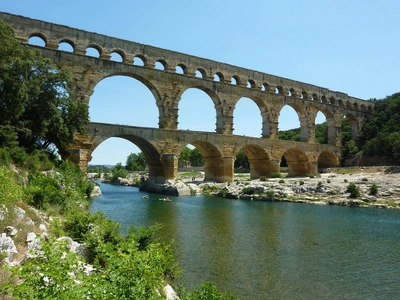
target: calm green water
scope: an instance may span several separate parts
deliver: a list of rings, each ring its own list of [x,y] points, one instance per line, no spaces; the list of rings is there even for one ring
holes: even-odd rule
[[[101,184],[103,195],[92,202],[92,211],[102,210],[112,219],[120,223],[121,227],[150,225],[156,222],[164,224],[162,233],[167,240],[174,239],[180,267],[185,285],[191,287],[205,281],[213,281],[221,290],[234,292],[240,299],[400,299],[400,210],[342,207],[287,203],[256,202],[224,199],[210,196],[180,197],[169,197],[173,202],[163,202],[158,200],[162,195],[149,194],[149,200],[143,199],[144,193],[135,188]]]

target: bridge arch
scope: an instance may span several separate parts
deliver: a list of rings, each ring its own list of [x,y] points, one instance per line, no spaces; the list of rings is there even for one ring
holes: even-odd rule
[[[318,165],[318,170],[323,169],[331,167],[336,167],[340,165],[340,162],[338,158],[335,154],[328,150],[325,150],[318,155],[317,163]]]
[[[304,176],[309,174],[313,174],[317,173],[315,169],[316,169],[316,165],[314,168],[312,165],[308,157],[305,152],[298,148],[289,148],[281,155],[285,157],[288,167],[288,176]]]
[[[218,182],[228,182],[232,181],[233,175],[234,161],[234,157],[228,156],[224,156],[223,151],[217,146],[210,142],[202,140],[196,140],[191,141],[185,141],[196,147],[199,151],[203,158],[204,164],[205,180],[214,180]],[[179,149],[179,153],[180,153],[187,144]]]
[[[237,135],[238,134],[245,134],[249,136],[255,136],[251,134],[246,134],[247,130],[243,132],[239,130],[235,131],[239,124],[243,127],[243,123],[245,123],[249,126],[256,126],[260,129],[261,133],[256,136],[257,137],[263,136],[264,137],[268,136],[270,132],[270,125],[268,113],[268,109],[265,104],[260,98],[252,96],[247,97],[241,97],[236,101],[234,102],[233,119],[233,125],[234,129],[233,133]],[[254,103],[257,110],[258,116],[252,108],[250,111],[246,108],[246,113],[242,108],[244,102],[247,107],[246,102],[250,102]]]
[[[96,103],[91,103],[92,97],[95,90],[97,86],[106,80],[112,78],[116,79],[118,77],[131,78],[129,79],[135,80],[143,84],[151,94],[153,96],[152,100],[155,105],[155,108],[157,108],[158,118],[159,118],[165,114],[164,108],[162,105],[162,100],[160,96],[156,87],[152,85],[149,81],[142,77],[131,73],[117,72],[110,74],[103,77],[98,81],[94,82],[93,91],[88,100],[89,107],[92,107],[96,105]],[[108,100],[108,104],[112,105],[112,99]],[[122,106],[121,109],[125,109]],[[129,125],[134,125],[133,123]]]
[[[178,115],[181,108],[181,101],[185,94],[191,90],[195,90],[199,91],[204,92],[207,97],[212,101],[213,105],[214,114],[215,118],[215,123],[214,121],[215,126],[213,130],[214,132],[218,132],[223,126],[224,121],[223,119],[224,115],[223,108],[221,104],[221,101],[219,97],[214,91],[209,88],[204,86],[195,85],[191,85],[179,92],[176,98],[179,99],[177,103],[178,111]],[[192,128],[195,129],[204,131],[206,130],[197,128]],[[178,123],[179,121],[179,114],[178,116]],[[182,129],[187,129],[185,128],[179,127]]]
[[[117,134],[109,136],[100,136],[94,139],[92,144],[89,150],[91,160],[91,155],[98,146],[105,141],[110,138],[121,138],[131,142],[139,148],[143,153],[146,158],[147,163],[149,168],[149,178],[156,182],[163,182],[165,178],[166,174],[164,166],[161,155],[155,147],[150,142],[145,139],[141,137],[130,134],[129,135],[123,134]]]
[[[241,149],[246,153],[250,166],[250,179],[255,179],[259,178],[263,176],[269,177],[271,173],[279,172],[279,162],[272,160],[270,156],[266,150],[260,146],[253,144],[248,144]]]

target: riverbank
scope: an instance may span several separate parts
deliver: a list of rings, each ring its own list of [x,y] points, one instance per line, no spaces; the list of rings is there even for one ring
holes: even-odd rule
[[[316,176],[298,177],[287,177],[286,173],[281,173],[275,178],[263,178],[251,181],[248,173],[235,174],[234,182],[228,183],[219,183],[211,181],[204,181],[204,174],[200,173],[195,176],[179,176],[176,181],[169,180],[162,184],[156,184],[147,179],[141,180],[139,186],[141,190],[145,191],[171,195],[196,195],[204,193],[226,198],[259,201],[278,201],[319,204],[387,208],[400,208],[400,167],[394,166],[380,166],[376,167],[355,167],[329,168]],[[131,174],[126,178],[119,178],[115,184],[137,186],[138,181],[135,174]],[[359,192],[359,196],[351,197],[348,187],[352,183]]]

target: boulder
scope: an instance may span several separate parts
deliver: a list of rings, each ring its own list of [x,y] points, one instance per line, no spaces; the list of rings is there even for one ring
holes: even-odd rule
[[[102,193],[100,187],[97,185],[95,185],[90,195],[90,197],[98,197],[102,195]]]
[[[18,252],[14,243],[14,242],[11,237],[6,237],[8,236],[4,233],[2,233],[0,237],[0,252],[5,252],[7,256],[6,255],[5,262],[7,265],[11,264],[13,260],[15,254],[19,253]]]
[[[18,229],[14,227],[10,226],[6,226],[5,230],[5,234],[6,232],[7,236],[11,236],[11,237],[16,235],[18,233]]]

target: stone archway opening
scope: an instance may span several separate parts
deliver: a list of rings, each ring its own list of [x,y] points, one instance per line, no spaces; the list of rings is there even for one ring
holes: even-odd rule
[[[119,163],[125,166],[128,156],[132,153],[139,153],[141,150],[133,143],[125,139],[117,137],[110,137],[98,145],[93,151],[91,155],[92,158],[88,165],[96,165],[107,166],[112,167]]]
[[[201,141],[194,141],[190,143],[190,144],[197,148],[202,157],[204,164],[204,180],[214,180],[218,182],[233,182],[234,166],[235,157],[223,157],[221,153],[218,148],[209,142]]]
[[[273,173],[279,173],[279,165],[277,162],[273,162],[268,154],[261,146],[249,144],[242,148],[238,153],[235,159],[240,161],[234,163],[237,165],[241,164],[244,168],[247,167],[249,171],[250,175],[250,179],[257,179],[263,176],[268,178]]]
[[[89,113],[91,122],[97,122],[115,124],[120,124],[147,127],[158,127],[159,113],[154,96],[146,85],[136,79],[126,76],[117,75],[105,78],[98,83],[94,89],[94,92],[90,98]]]
[[[281,110],[279,114],[278,125],[278,139],[296,141],[301,141],[302,139],[301,123],[300,122],[299,116],[295,109],[289,105],[285,105]]]
[[[253,137],[261,137],[262,135],[263,120],[261,114],[260,109],[258,105],[255,101],[251,99],[246,97],[241,97],[235,106],[233,118],[234,128],[233,133],[236,135],[243,135]]]
[[[310,163],[308,158],[306,154],[301,150],[297,148],[291,148],[287,150],[286,150],[282,156],[286,162],[287,166],[287,170],[288,176],[292,177],[299,176],[306,176],[312,174],[316,174],[317,172],[316,167],[314,171],[314,169]]]
[[[315,143],[320,144],[328,144],[328,125],[326,117],[324,113],[320,111],[319,111],[316,116],[315,121]]]
[[[317,160],[318,167],[318,171],[321,173],[323,173],[325,168],[336,167],[340,165],[339,161],[335,154],[329,151],[323,151],[318,157],[318,162]]]
[[[204,175],[204,162],[203,157],[199,150],[199,149],[190,144],[183,148],[179,155],[178,162],[178,167],[179,177],[187,180],[196,181],[203,180],[205,176]]]
[[[205,131],[212,132],[216,132],[216,112],[213,101],[209,95],[204,91],[197,88],[189,88],[183,93],[179,102],[178,129],[185,130]]]

